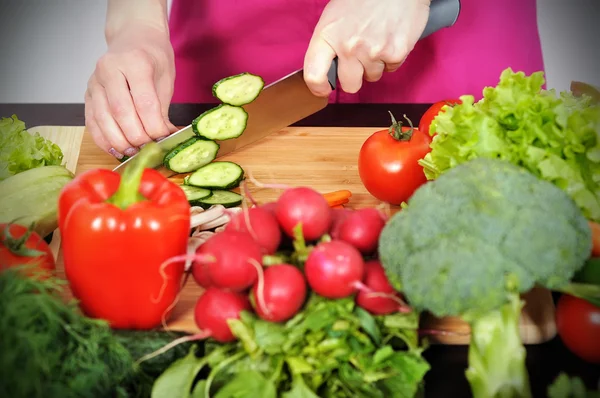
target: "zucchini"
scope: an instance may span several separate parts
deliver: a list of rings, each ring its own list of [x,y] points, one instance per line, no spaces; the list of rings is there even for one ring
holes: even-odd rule
[[[261,92],[264,86],[264,80],[259,76],[246,72],[224,78],[215,83],[212,90],[214,96],[223,103],[235,106],[242,106],[250,103],[256,99]]]
[[[198,137],[192,137],[175,147],[166,154],[163,161],[164,165],[169,169],[177,173],[185,173],[194,171],[211,162],[215,159],[220,146],[219,144],[211,140],[204,140]]]
[[[199,137],[211,140],[226,140],[239,137],[244,131],[247,124],[248,114],[243,108],[225,104],[221,104],[216,107],[206,111],[192,121],[192,126],[193,130]]]
[[[244,177],[244,172],[241,166],[233,162],[227,161],[215,161],[204,166],[184,178],[184,184],[202,188],[213,189],[230,189],[238,186]]]
[[[35,224],[33,230],[43,237],[53,232],[58,226],[58,201],[60,193],[64,186],[74,179],[74,174],[63,166],[43,166],[24,171],[9,177],[0,182],[0,223],[16,222],[23,225]]]
[[[235,192],[226,190],[213,190],[211,196],[207,198],[199,200],[197,205],[207,209],[214,205],[221,205],[227,208],[239,206],[242,203],[243,197],[239,194]]]
[[[208,198],[212,195],[212,191],[208,189],[183,184],[179,186],[184,192],[189,202],[193,206],[198,206],[200,200]]]

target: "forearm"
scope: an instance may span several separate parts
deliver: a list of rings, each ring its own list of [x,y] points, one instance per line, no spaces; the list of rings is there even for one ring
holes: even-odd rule
[[[108,0],[107,14],[106,18],[105,33],[107,43],[109,43],[116,33],[126,27],[134,21],[142,22],[168,33],[167,0]]]

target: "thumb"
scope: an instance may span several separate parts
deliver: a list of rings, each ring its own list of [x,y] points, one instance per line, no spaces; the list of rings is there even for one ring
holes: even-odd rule
[[[309,44],[304,61],[304,78],[308,87],[315,95],[324,97],[329,95],[332,91],[328,79],[327,74],[332,62],[336,55],[336,53],[332,47],[315,32]]]

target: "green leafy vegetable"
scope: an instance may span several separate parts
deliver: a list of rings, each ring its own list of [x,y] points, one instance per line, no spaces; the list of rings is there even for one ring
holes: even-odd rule
[[[554,90],[541,90],[545,79],[542,71],[527,76],[521,72],[515,73],[510,68],[502,72],[498,87],[485,87],[482,101],[474,102],[474,96],[460,96],[463,103],[448,108],[433,120],[430,130],[431,134],[436,134],[431,145],[431,151],[420,162],[428,179],[434,179],[454,166],[478,157],[499,158],[525,168],[538,177],[551,182],[567,192],[575,201],[588,219],[600,222],[600,105],[587,95],[577,97],[568,91],[557,94]]]
[[[113,332],[105,322],[88,318],[81,314],[75,302],[66,303],[61,299],[62,287],[66,282],[55,277],[42,281],[27,278],[22,275],[23,265],[0,271],[0,338],[2,348],[0,352],[0,367],[1,371],[0,396],[17,398],[76,397],[148,397],[154,380],[171,362],[184,355],[190,345],[182,345],[163,357],[154,359],[136,367],[134,361],[141,353],[156,349],[173,339],[172,334],[154,331],[123,331]]]
[[[600,398],[600,387],[594,391],[588,390],[581,379],[577,377],[570,377],[565,373],[560,373],[553,383],[553,384],[548,387],[548,398]]]
[[[36,133],[31,133],[26,130],[25,123],[14,115],[9,118],[2,118],[0,121],[0,181],[26,170],[38,167],[52,165],[61,165],[63,158],[63,154],[60,147]]]
[[[410,305],[418,311],[426,310],[439,317],[458,316],[470,324],[469,368],[466,373],[474,398],[513,397],[531,397],[525,362],[525,351],[519,333],[519,318],[523,304],[520,294],[529,290],[536,284],[552,289],[564,288],[589,257],[592,243],[589,223],[571,198],[563,191],[551,183],[540,179],[524,169],[504,160],[480,158],[455,166],[436,179],[420,187],[410,199],[406,208],[392,216],[381,233],[379,243],[380,259],[390,281],[402,290]]]
[[[239,320],[230,320],[230,327],[240,341],[229,344],[206,342],[204,356],[200,358],[190,355],[172,366],[155,382],[152,398],[177,396],[198,398],[208,396],[219,398],[247,397],[260,396],[266,398],[280,396],[286,398],[347,397],[414,397],[422,387],[422,379],[430,367],[421,355],[423,347],[418,344],[418,315],[414,313],[375,317],[355,306],[353,299],[329,300],[313,294],[302,311],[286,323],[278,324],[264,321],[245,311]],[[197,377],[203,367],[209,373],[196,383]]]

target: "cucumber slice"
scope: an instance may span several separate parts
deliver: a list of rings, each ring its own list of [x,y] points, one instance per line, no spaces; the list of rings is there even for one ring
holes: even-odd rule
[[[215,83],[212,90],[214,96],[222,102],[229,105],[238,106],[246,105],[256,99],[264,87],[264,80],[259,76],[246,72],[224,78]]]
[[[185,173],[194,171],[211,162],[215,159],[220,146],[216,142],[209,140],[204,140],[198,137],[192,137],[175,147],[165,155],[163,162],[166,167],[171,170],[178,173]]]
[[[180,185],[180,187],[184,192],[189,202],[193,206],[200,206],[202,200],[206,199],[212,196],[212,191],[208,189],[193,186],[189,185]]]
[[[192,125],[193,131],[199,136],[211,140],[226,140],[239,137],[243,132],[247,124],[248,114],[243,108],[226,104],[222,104],[205,112],[193,120]]]
[[[226,190],[213,190],[211,196],[205,199],[198,200],[198,206],[205,208],[209,208],[214,205],[221,205],[227,208],[239,206],[242,202],[243,198],[240,194],[230,191]]]
[[[184,183],[190,185],[203,188],[214,189],[229,189],[238,187],[244,176],[244,171],[238,164],[227,161],[217,161],[208,164],[200,168],[193,173],[184,178]]]

